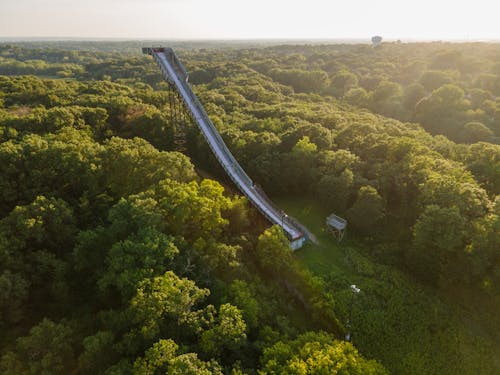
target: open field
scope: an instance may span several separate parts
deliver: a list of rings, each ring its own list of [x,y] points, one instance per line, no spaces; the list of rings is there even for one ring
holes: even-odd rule
[[[366,246],[355,241],[348,232],[341,243],[324,230],[324,221],[329,212],[324,212],[314,199],[306,198],[273,197],[277,204],[288,213],[301,221],[318,237],[319,245],[308,244],[296,252],[297,257],[313,274],[322,278],[330,290],[336,290],[333,296],[336,302],[336,314],[345,322],[347,318],[351,295],[348,285],[355,284],[361,289],[360,294],[355,296],[352,313],[353,341],[367,357],[378,357],[385,366],[395,374],[437,373],[494,374],[498,369],[499,363],[494,363],[493,358],[498,358],[498,349],[493,332],[488,332],[462,308],[450,303],[445,303],[439,295],[430,289],[421,286],[398,271],[387,266],[378,264],[368,257]],[[466,362],[456,362],[456,358],[465,358]],[[478,351],[478,346],[484,349]]]

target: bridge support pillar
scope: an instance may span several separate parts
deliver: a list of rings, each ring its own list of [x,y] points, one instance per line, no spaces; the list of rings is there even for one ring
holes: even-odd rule
[[[173,142],[175,151],[184,152],[186,151],[187,137],[187,129],[192,120],[179,94],[171,84],[169,83],[168,96],[170,115],[170,120],[173,130]]]

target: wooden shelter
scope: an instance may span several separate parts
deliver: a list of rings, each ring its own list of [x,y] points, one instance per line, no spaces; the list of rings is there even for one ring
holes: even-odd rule
[[[331,233],[337,238],[339,242],[341,241],[345,233],[345,231],[347,224],[347,220],[344,219],[334,214],[330,214],[326,219],[326,222],[327,230]]]

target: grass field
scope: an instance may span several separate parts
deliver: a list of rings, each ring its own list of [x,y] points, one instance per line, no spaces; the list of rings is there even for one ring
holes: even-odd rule
[[[346,322],[351,296],[349,285],[355,284],[362,289],[354,300],[352,321],[353,341],[368,358],[378,358],[393,374],[499,374],[500,370],[498,341],[495,333],[480,335],[466,321],[467,311],[453,304],[446,303],[436,291],[420,285],[395,268],[378,263],[368,256],[367,246],[359,242],[348,232],[341,243],[325,230],[325,218],[332,212],[325,212],[313,198],[271,197],[279,206],[306,226],[319,239],[319,246],[309,243],[294,254],[314,275],[322,278],[336,301],[335,312],[342,322]]]
[[[319,243],[318,246],[308,242],[303,248],[296,251],[296,255],[316,275],[325,277],[334,272],[345,274],[350,274],[350,272],[346,272],[343,266],[347,255],[360,245],[350,238],[347,231],[344,239],[340,242],[331,234],[326,231],[325,218],[332,212],[326,212],[313,200],[309,198],[304,198],[300,199],[285,197],[272,197],[278,206],[290,215],[296,218],[312,232],[316,237]]]

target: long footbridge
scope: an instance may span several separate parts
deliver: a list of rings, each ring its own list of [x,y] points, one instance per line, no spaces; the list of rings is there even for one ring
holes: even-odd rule
[[[307,239],[311,239],[311,235],[306,228],[275,205],[267,196],[262,189],[251,180],[227,147],[219,133],[209,118],[204,108],[192,90],[188,82],[188,73],[171,48],[143,48],[143,53],[151,55],[161,69],[163,77],[168,83],[180,96],[191,117],[198,126],[215,157],[236,186],[259,211],[272,223],[280,226],[288,238],[293,249],[299,249]]]

